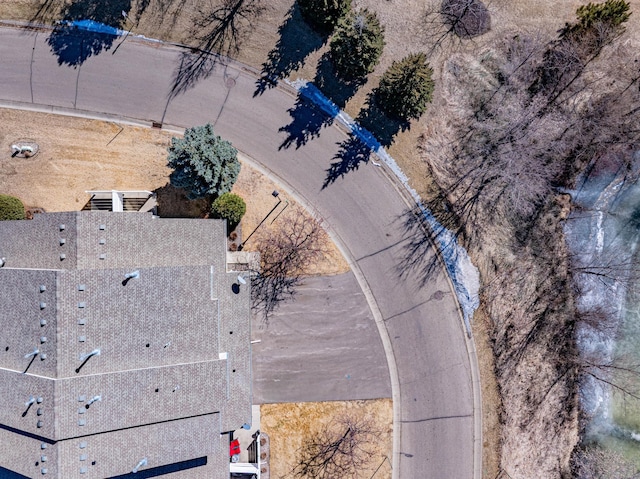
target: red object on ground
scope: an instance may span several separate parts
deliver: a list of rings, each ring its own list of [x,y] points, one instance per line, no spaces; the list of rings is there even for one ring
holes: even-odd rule
[[[230,442],[230,456],[236,455],[241,453],[240,443],[238,439],[235,439]]]

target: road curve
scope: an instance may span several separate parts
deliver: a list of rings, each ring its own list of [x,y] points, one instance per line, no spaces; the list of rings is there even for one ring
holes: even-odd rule
[[[323,189],[326,173],[346,138],[344,131],[325,123],[313,138],[304,138],[298,149],[295,141],[284,147],[301,126],[317,120],[317,112],[305,105],[296,104],[296,97],[286,89],[272,88],[255,97],[256,78],[249,70],[233,65],[217,67],[210,76],[169,101],[175,69],[180,65],[180,49],[129,39],[112,54],[113,49],[91,57],[75,68],[59,64],[46,41],[50,33],[4,28],[0,30],[0,103],[37,109],[73,111],[78,114],[112,115],[116,118],[155,122],[178,128],[211,122],[220,134],[294,190],[308,204],[322,217],[350,260],[387,343],[392,381],[395,375],[394,396],[396,442],[394,442],[394,478],[480,479],[478,420],[481,413],[474,405],[473,347],[464,333],[457,305],[448,280],[441,268],[421,287],[421,268],[410,268],[406,247],[411,235],[421,232],[403,228],[408,204],[382,169],[366,163]]]

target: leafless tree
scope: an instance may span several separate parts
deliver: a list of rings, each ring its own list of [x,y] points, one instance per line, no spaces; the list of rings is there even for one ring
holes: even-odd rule
[[[369,418],[359,418],[345,414],[326,426],[322,430],[307,441],[298,452],[297,464],[293,470],[294,476],[298,478],[319,479],[332,479],[354,477],[358,471],[369,464],[374,456],[374,446],[380,431],[376,429],[374,422]]]
[[[321,224],[297,206],[292,206],[292,212],[275,223],[278,228],[263,229],[257,234],[255,246],[260,253],[261,269],[256,278],[252,280],[252,308],[263,314],[265,321],[281,302],[292,298],[310,267],[324,257],[327,252],[327,247],[325,243]]]
[[[640,472],[635,465],[618,453],[595,445],[588,445],[577,450],[572,457],[572,466],[575,479],[640,479]]]
[[[481,35],[489,31],[491,27],[491,17],[487,6],[480,0],[438,0],[427,7],[423,15],[424,23],[423,35],[433,51],[445,46],[451,47],[455,42],[466,39],[470,39]]]

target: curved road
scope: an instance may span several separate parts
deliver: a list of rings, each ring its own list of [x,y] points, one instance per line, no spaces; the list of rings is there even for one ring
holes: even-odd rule
[[[0,100],[4,105],[101,116],[155,122],[176,128],[213,122],[216,131],[302,196],[315,209],[335,235],[349,259],[369,301],[386,345],[393,387],[395,431],[393,476],[405,479],[480,479],[479,409],[473,404],[477,378],[472,374],[473,344],[467,340],[450,285],[441,268],[421,287],[420,268],[409,268],[406,246],[411,236],[421,232],[403,228],[408,205],[382,169],[366,163],[323,189],[326,173],[347,136],[338,128],[324,124],[311,140],[298,135],[306,126],[318,124],[317,111],[297,103],[294,93],[276,87],[254,97],[256,78],[252,73],[236,66],[218,66],[210,76],[197,82],[190,90],[168,101],[175,69],[180,65],[180,49],[129,39],[112,54],[112,50],[90,57],[78,67],[60,66],[47,43],[48,33],[5,28],[0,29]]]

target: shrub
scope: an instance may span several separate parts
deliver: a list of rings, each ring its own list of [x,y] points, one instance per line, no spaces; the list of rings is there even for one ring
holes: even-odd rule
[[[420,53],[409,55],[400,61],[392,64],[383,75],[376,93],[376,100],[381,109],[391,116],[406,120],[419,117],[426,111],[427,105],[431,100],[434,87],[432,76],[433,71],[427,62],[425,53]]]
[[[230,143],[215,134],[211,124],[186,129],[183,138],[172,138],[168,158],[168,166],[174,169],[170,176],[170,181],[172,186],[185,189],[189,199],[217,196],[230,191],[237,178],[240,171],[240,164],[237,158],[237,151]]]
[[[351,0],[298,0],[298,4],[302,16],[313,28],[321,33],[330,33],[334,28],[340,19],[346,15],[351,10]]]
[[[380,58],[385,44],[384,39],[384,29],[381,25],[375,13],[364,9],[357,12],[353,12],[340,20],[334,36],[330,44],[330,50],[331,60],[339,77],[346,80],[355,80],[363,78],[373,71]]]
[[[17,198],[11,196],[5,195],[0,195],[0,220],[20,220],[25,219],[25,209],[23,203]]]
[[[223,219],[227,220],[227,222],[230,232],[239,224],[246,211],[246,205],[243,199],[238,195],[231,193],[224,193],[213,202],[211,209],[214,218]]]

